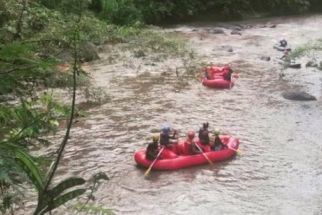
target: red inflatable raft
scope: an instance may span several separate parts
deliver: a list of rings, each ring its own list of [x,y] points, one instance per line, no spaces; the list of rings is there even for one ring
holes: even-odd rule
[[[202,81],[202,84],[205,86],[213,88],[229,89],[231,88],[235,85],[234,84],[235,79],[233,79],[230,81],[225,80],[220,78],[216,79],[208,79],[204,78]]]
[[[161,155],[162,159],[157,160],[154,165],[152,169],[165,170],[174,170],[194,166],[198,165],[207,164],[208,162],[204,155],[202,154],[188,155],[184,155],[180,153],[184,151],[184,143],[178,143],[171,149],[164,149]],[[219,151],[210,151],[209,146],[203,147],[204,152],[208,157],[212,161],[222,161],[230,158],[235,155],[237,150],[239,146],[239,140],[235,138],[228,136],[220,136],[222,141],[227,147]],[[138,165],[148,168],[153,161],[146,159],[145,154],[145,149],[135,152],[134,157],[135,160]]]
[[[233,75],[232,80],[230,81],[224,79],[224,75],[232,69],[228,66],[221,67],[215,66],[210,66],[206,68],[206,71],[208,79],[207,78],[203,78],[202,80],[202,84],[205,86],[213,88],[229,89],[233,87],[235,81],[238,76],[239,75]]]

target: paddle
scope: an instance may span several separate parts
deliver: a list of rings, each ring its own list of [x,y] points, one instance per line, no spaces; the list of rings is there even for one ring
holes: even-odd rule
[[[209,163],[211,165],[213,165],[213,163],[206,154],[205,154],[197,143],[195,143],[195,144],[199,150],[200,152],[201,150],[202,154],[206,159]]]
[[[240,150],[229,147],[227,148],[230,149],[234,151],[238,154],[241,155],[242,153],[241,154]]]
[[[156,157],[147,170],[144,175],[144,176],[148,176],[151,170],[158,158],[161,154],[165,148],[164,146],[159,152]]]

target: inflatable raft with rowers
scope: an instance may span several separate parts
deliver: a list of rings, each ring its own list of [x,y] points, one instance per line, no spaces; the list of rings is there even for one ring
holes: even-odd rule
[[[233,137],[225,135],[221,135],[220,138],[225,146],[224,148],[218,151],[212,151],[209,146],[204,146],[197,141],[197,144],[204,150],[204,156],[201,152],[200,154],[188,155],[183,153],[185,150],[185,146],[184,142],[179,143],[174,145],[170,148],[166,148],[162,151],[161,158],[157,160],[153,166],[153,169],[164,170],[174,170],[193,166],[205,164],[209,162],[206,158],[205,155],[213,162],[226,160],[233,157],[236,153],[238,149],[239,145],[239,140]],[[149,167],[153,161],[146,159],[145,154],[145,149],[143,149],[138,151],[134,153],[134,158],[137,164],[144,167]]]

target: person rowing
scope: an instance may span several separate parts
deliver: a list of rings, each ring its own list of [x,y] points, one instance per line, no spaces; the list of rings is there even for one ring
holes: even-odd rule
[[[148,144],[146,151],[146,159],[151,160],[152,160],[156,159],[159,152],[158,145],[159,138],[159,134],[154,134],[152,137],[152,142]]]
[[[195,145],[197,144],[194,139],[195,137],[195,133],[194,131],[190,131],[187,133],[187,137],[184,143],[184,155],[191,155],[203,153],[198,149],[199,148]]]

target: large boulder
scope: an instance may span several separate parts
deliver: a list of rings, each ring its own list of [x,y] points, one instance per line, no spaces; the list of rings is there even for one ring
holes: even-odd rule
[[[303,101],[308,101],[317,100],[316,97],[313,96],[305,92],[301,91],[288,91],[290,92],[286,92],[282,93],[282,96],[286,99],[290,100]]]
[[[99,59],[98,51],[96,46],[92,43],[90,42],[86,42],[81,45],[79,50],[80,50],[79,56],[80,58],[83,62],[87,62]]]
[[[209,29],[208,32],[212,34],[224,34],[225,33],[223,29],[217,28],[213,28],[215,29]]]

